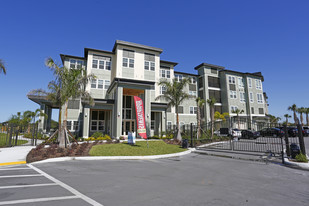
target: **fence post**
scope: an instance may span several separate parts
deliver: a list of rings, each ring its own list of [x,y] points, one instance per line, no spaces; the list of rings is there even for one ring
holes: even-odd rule
[[[285,163],[284,158],[284,150],[283,141],[283,137],[279,138],[281,139],[281,144],[282,152],[281,150],[282,160],[282,164],[284,164]]]
[[[38,133],[38,127],[37,127],[35,123],[35,127],[37,128],[36,131],[36,133],[35,146],[37,145]]]
[[[35,125],[33,125],[32,139],[31,144],[33,146],[34,146],[34,142],[35,130]]]
[[[191,137],[191,146],[193,149],[193,123],[190,123]]]
[[[9,147],[13,146],[11,145],[12,143],[12,137],[13,133],[12,135],[13,129],[12,125],[10,129],[9,142]]]
[[[302,125],[300,124],[297,125],[298,130],[298,134],[299,140],[300,145],[301,153],[306,155],[305,144],[304,145],[304,140],[302,132]]]
[[[15,146],[17,146],[18,137],[19,131],[17,127],[16,129],[16,135],[15,142]]]
[[[287,125],[284,125],[285,138],[286,150],[287,156],[290,156],[290,148],[288,134]]]
[[[6,137],[6,141],[5,146],[7,146],[9,138],[9,132],[10,128],[9,130],[9,125],[7,125],[7,129],[6,130],[7,134]]]

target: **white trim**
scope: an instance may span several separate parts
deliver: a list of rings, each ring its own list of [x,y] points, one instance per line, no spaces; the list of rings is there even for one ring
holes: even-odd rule
[[[4,176],[0,176],[0,178],[11,178],[26,177],[32,177],[43,176],[40,174],[34,174],[30,175],[12,175]]]
[[[210,90],[214,90],[221,91],[221,88],[209,87],[207,88]]]
[[[222,106],[222,103],[215,103],[214,106]]]
[[[48,183],[46,184],[42,184],[26,185],[21,185],[5,186],[0,186],[0,189],[4,189],[19,188],[30,187],[34,187],[49,186],[54,186],[58,184],[54,183]],[[32,169],[30,168],[29,168],[27,169]]]
[[[64,196],[62,197],[56,197],[42,198],[26,199],[18,200],[4,201],[0,202],[0,205],[18,204],[27,203],[42,202],[46,201],[61,200],[72,199],[76,199],[80,197],[74,196]]]

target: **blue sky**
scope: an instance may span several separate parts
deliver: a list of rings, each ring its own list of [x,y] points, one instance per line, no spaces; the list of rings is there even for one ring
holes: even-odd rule
[[[44,65],[44,60],[49,56],[60,62],[59,53],[82,56],[85,47],[107,50],[111,50],[116,39],[140,43],[164,49],[160,59],[178,62],[177,70],[185,72],[195,72],[194,67],[203,62],[224,66],[229,69],[245,72],[252,72],[261,71],[265,79],[263,86],[269,97],[269,112],[274,115],[282,117],[287,111],[287,107],[294,103],[300,106],[309,107],[308,87],[309,69],[309,1],[305,0],[291,1],[278,0],[256,1],[239,0],[193,1],[133,1],[101,1],[97,0],[79,1],[39,1],[29,0],[25,1],[7,0],[2,0],[0,4],[0,58],[6,62],[7,70],[7,75],[0,74],[0,122],[7,120],[11,114],[15,114],[19,111],[34,110],[39,106],[27,99],[26,95],[30,90],[38,88],[46,89],[48,83],[53,77],[51,72]]]

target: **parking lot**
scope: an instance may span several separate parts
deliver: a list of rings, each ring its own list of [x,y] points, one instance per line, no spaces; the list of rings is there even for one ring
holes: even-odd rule
[[[309,197],[309,172],[287,168],[280,165],[238,160],[194,154],[178,158],[152,160],[128,161],[110,161],[106,160],[88,161],[74,161],[38,164],[32,168],[26,165],[0,168],[0,205],[23,205],[27,206],[34,205],[102,205],[106,206],[113,205],[117,206],[122,205],[146,206],[169,205],[260,205],[308,205]]]

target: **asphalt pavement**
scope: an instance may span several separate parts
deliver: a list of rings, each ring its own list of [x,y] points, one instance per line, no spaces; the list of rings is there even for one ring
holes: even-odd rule
[[[35,166],[53,177],[77,190],[82,194],[99,203],[105,206],[116,205],[152,206],[165,205],[171,206],[174,205],[180,206],[197,205],[218,205],[222,206],[229,205],[260,205],[285,206],[308,205],[309,199],[309,173],[306,171],[297,170],[270,163],[254,162],[230,159],[196,154],[192,154],[177,158],[153,160],[126,160],[112,161],[108,160],[86,161],[75,161],[39,164]],[[56,205],[73,205],[73,201],[80,201],[74,205],[87,205],[87,203],[77,199],[59,200]],[[55,201],[46,201],[43,205],[55,205]],[[64,196],[71,196],[65,191],[58,191]],[[11,191],[16,193],[14,197],[18,198],[18,189]],[[36,190],[36,192],[40,197],[40,193],[46,191]],[[3,197],[0,190],[0,205]],[[30,203],[22,205],[34,205]],[[36,188],[27,188],[31,190]]]

